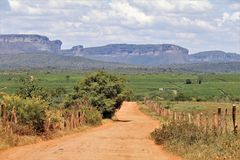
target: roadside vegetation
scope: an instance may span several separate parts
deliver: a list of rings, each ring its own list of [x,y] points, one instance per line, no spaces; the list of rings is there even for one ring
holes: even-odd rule
[[[184,110],[184,108],[174,111],[181,113],[181,117],[178,116],[176,120],[173,121],[173,115],[165,116],[160,115],[162,114],[157,113],[155,109],[149,106],[144,104],[140,104],[141,111],[155,119],[160,120],[161,126],[155,129],[151,134],[151,138],[159,145],[163,145],[165,149],[176,154],[180,155],[183,159],[190,160],[194,159],[199,160],[223,160],[227,159],[232,160],[236,160],[240,159],[240,138],[239,133],[233,131],[232,123],[229,116],[229,121],[221,122],[229,124],[228,129],[228,131],[225,130],[225,126],[223,132],[219,132],[222,130],[212,128],[213,122],[212,124],[210,116],[209,121],[205,126],[197,126],[193,118],[191,119],[192,123],[189,123],[188,117],[182,117],[182,113],[194,113],[192,112],[199,113],[199,111],[194,109],[189,110],[189,109]],[[205,108],[205,111],[209,114],[218,107],[214,107]],[[237,120],[239,122],[240,118],[238,114]],[[181,121],[179,118],[183,118]],[[206,123],[205,119],[203,122]]]
[[[196,160],[240,160],[240,136],[232,134],[224,134],[218,135],[211,132],[206,133],[203,128],[199,128],[193,124],[189,124],[186,122],[182,123],[170,122],[171,123],[165,124],[160,128],[156,129],[151,134],[151,136],[154,140],[156,144],[164,145],[165,148],[170,151],[181,155],[184,159],[189,160],[195,159]]]
[[[40,85],[39,80],[34,77],[29,75],[20,77],[19,82],[19,88],[17,88],[15,93],[9,94],[2,92],[0,94],[0,101],[1,105],[0,112],[0,149],[9,148],[7,147],[21,145],[29,143],[33,143],[40,140],[47,139],[70,132],[74,132],[78,130],[82,130],[85,126],[91,126],[100,125],[102,122],[102,118],[111,118],[115,112],[121,105],[124,100],[129,100],[131,96],[131,91],[127,88],[125,80],[121,78],[102,71],[99,71],[88,75],[77,83],[73,84],[73,91],[70,92],[62,86],[53,88],[48,88],[50,87]],[[65,76],[66,80],[71,83],[70,76]]]

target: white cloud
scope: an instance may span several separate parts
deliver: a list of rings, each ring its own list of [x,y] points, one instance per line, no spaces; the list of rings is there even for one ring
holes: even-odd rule
[[[126,24],[137,25],[134,23],[137,23],[141,25],[151,24],[153,21],[153,17],[151,16],[146,15],[145,13],[139,10],[139,9],[132,6],[126,1],[112,1],[114,2],[110,3],[110,6],[112,10],[112,14],[113,14],[118,17],[122,19],[125,19]]]
[[[86,23],[90,23],[95,22],[93,23],[99,22],[99,23],[107,19],[108,19],[108,15],[104,12],[99,10],[93,10],[89,12],[81,17],[82,21]]]
[[[217,28],[213,25],[207,21],[199,19],[191,19],[186,17],[183,17],[179,18],[173,18],[169,19],[169,21],[168,22],[173,25],[177,27],[177,26],[181,27],[181,26],[186,28],[190,28],[195,30],[198,29],[209,31],[215,31]]]
[[[99,2],[96,0],[47,0],[48,6],[55,8],[65,8],[70,6],[72,7],[78,5],[91,7],[97,4]]]
[[[44,1],[33,1],[36,3],[32,3],[32,1],[28,1],[10,0],[9,3],[10,3],[11,11],[20,14],[31,15],[31,16],[35,15],[39,15],[40,16],[46,14],[60,14],[64,12],[60,10],[53,10],[50,6],[46,7],[44,3],[41,3]]]
[[[238,32],[239,34],[239,3],[229,1],[225,0],[220,3],[208,0],[7,0],[0,0],[0,4],[5,4],[0,6],[1,14],[1,33],[26,33],[43,34],[53,39],[61,39],[63,42],[63,47],[68,48],[73,45],[82,44],[85,46],[95,46],[114,42],[115,43],[174,43],[183,45],[183,47],[192,48],[196,51],[199,49],[204,50],[208,43],[212,46],[221,47],[215,49],[222,49],[228,51],[240,52],[239,39]],[[8,4],[8,10],[5,9]]]
[[[201,12],[206,11],[212,9],[212,7],[211,3],[207,0],[178,0],[180,1],[176,1],[176,4],[177,6],[181,11],[188,10],[196,11]],[[173,3],[175,2],[173,1],[172,1]]]
[[[231,14],[230,14],[226,12],[224,12],[223,15],[222,19],[224,23],[226,21],[231,21],[236,22],[240,20],[240,12],[235,12]]]
[[[172,3],[166,0],[157,0],[156,2],[153,1],[154,4],[155,2],[154,6],[155,6],[159,9],[161,10],[172,11],[174,8],[175,10],[175,5]]]
[[[181,33],[177,33],[176,36],[179,38],[186,39],[190,39],[191,40],[196,37],[196,34],[194,33],[185,32]]]
[[[234,11],[237,10],[239,11],[240,9],[240,3],[234,3],[230,5],[229,8]]]
[[[211,9],[212,9],[212,4],[207,0],[133,0],[133,3],[137,6],[150,10],[156,10],[159,12],[173,12],[173,11],[177,12],[181,11],[182,12],[200,12],[207,11]]]
[[[205,29],[211,31],[215,31],[216,29],[217,28],[209,23],[209,22],[201,20],[195,20],[194,19],[193,24],[203,29]]]

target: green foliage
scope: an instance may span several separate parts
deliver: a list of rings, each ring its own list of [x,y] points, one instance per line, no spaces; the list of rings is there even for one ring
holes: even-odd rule
[[[156,96],[163,98],[165,100],[173,100],[175,96],[173,92],[173,90],[167,89],[168,90],[159,91],[159,94]]]
[[[90,74],[87,78],[83,81],[77,84],[74,88],[75,91],[71,98],[74,100],[85,99],[90,102],[90,104],[94,107],[95,107],[100,111],[104,118],[108,118],[112,117],[115,112],[116,109],[119,108],[124,100],[129,100],[131,95],[131,91],[126,87],[126,81],[123,79],[108,73],[101,71]]]
[[[3,102],[7,104],[6,107],[8,118],[10,120],[12,116],[14,107],[16,110],[18,123],[22,124],[23,125],[27,125],[31,127],[38,132],[43,132],[44,130],[44,125],[46,118],[46,111],[48,107],[48,104],[45,102],[39,99],[35,98],[29,99],[30,98],[24,99],[23,99],[17,96],[3,96]]]
[[[190,79],[186,79],[186,82],[184,83],[188,84],[192,84],[192,81]]]
[[[18,115],[19,119],[23,124],[25,123],[30,125],[30,126],[32,125],[34,129],[38,132],[43,132],[44,130],[44,126],[46,118],[46,114],[47,104],[40,100],[34,98],[32,99],[27,99],[23,105],[25,105],[19,108],[18,109]]]
[[[26,99],[27,98],[39,98],[45,100],[49,97],[49,94],[45,88],[39,86],[34,79],[32,79],[28,76],[26,77],[22,77],[20,78],[20,82],[22,82],[22,86],[18,89],[17,94],[18,95],[22,98]]]
[[[182,93],[178,93],[177,96],[175,96],[174,100],[177,101],[188,101],[192,100],[190,96],[187,96]]]
[[[83,106],[82,108],[81,106],[81,110],[80,108],[82,114],[84,115],[86,124],[91,125],[100,125],[102,120],[102,116],[100,112],[95,108],[90,106]]]
[[[26,77],[22,77],[20,78],[20,82],[22,82],[22,86],[18,89],[16,94],[22,98],[26,99],[29,98],[37,98],[44,101],[48,102],[50,106],[54,106],[58,105],[62,102],[63,102],[64,97],[67,92],[65,88],[61,87],[58,87],[54,89],[50,90],[45,87],[40,86],[38,82],[39,81],[34,80],[33,77],[34,76],[28,76]]]

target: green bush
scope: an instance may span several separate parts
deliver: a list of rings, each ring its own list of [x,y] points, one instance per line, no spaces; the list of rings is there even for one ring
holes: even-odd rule
[[[42,100],[41,100],[37,98],[28,99],[30,98],[24,99],[23,99],[17,96],[8,96],[6,95],[2,97],[2,98],[6,105],[6,109],[9,121],[11,118],[13,113],[13,109],[15,108],[18,122],[20,125],[27,125],[31,127],[38,132],[43,132],[44,130],[44,124],[46,117],[46,111],[48,107],[48,104]]]
[[[71,107],[69,106],[74,105],[75,101],[84,100],[89,101],[90,105],[97,108],[103,116],[104,118],[108,118],[112,117],[115,112],[115,110],[121,106],[122,102],[126,100],[130,100],[131,95],[132,93],[126,86],[126,81],[123,79],[108,73],[101,71],[90,74],[84,81],[83,81],[77,84],[74,88],[74,93],[69,100],[69,102],[66,102],[66,107]]]
[[[173,99],[176,101],[190,101],[193,99],[191,97],[187,96],[182,93],[178,93],[176,97]]]
[[[82,108],[81,106],[81,111],[85,118],[85,120],[86,124],[91,125],[100,125],[102,120],[102,116],[100,112],[95,108],[88,106],[83,106]]]
[[[65,88],[61,87],[58,87],[55,89],[50,90],[46,88],[39,85],[37,81],[33,79],[29,79],[27,76],[26,78],[22,78],[21,83],[22,81],[22,86],[18,88],[16,94],[22,98],[26,99],[29,98],[37,98],[46,101],[50,106],[57,107],[59,104],[63,102],[64,97],[67,92]]]
[[[49,96],[49,92],[44,88],[39,86],[36,82],[35,80],[31,79],[30,80],[27,76],[26,78],[22,78],[21,83],[22,81],[22,86],[18,89],[16,94],[22,98],[26,99],[27,98],[39,98],[45,100],[47,100]]]

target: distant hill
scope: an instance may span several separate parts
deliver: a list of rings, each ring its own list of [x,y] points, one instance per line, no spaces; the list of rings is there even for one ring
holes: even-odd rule
[[[8,54],[27,53],[36,53],[43,52],[54,53],[56,54],[61,53],[61,48],[62,42],[59,40],[50,41],[48,37],[39,35],[18,34],[3,34],[1,35],[0,36],[0,54]]]
[[[161,67],[162,69],[171,68],[175,70],[181,69],[179,70],[196,71],[228,71],[234,71],[238,70],[240,59],[240,55],[235,53],[228,53],[216,50],[214,51],[206,51],[193,54],[189,54],[189,52],[186,48],[172,44],[111,44],[103,46],[85,48],[81,45],[75,46],[70,49],[61,49],[62,42],[59,40],[49,40],[48,37],[39,35],[17,34],[6,34],[4,35],[0,35],[0,69],[10,68],[42,68],[51,67],[59,69],[79,69],[102,68],[107,68],[111,69],[120,68],[136,67],[136,66],[144,68],[149,67]]]
[[[106,68],[112,70],[110,69],[122,68],[131,67],[135,68],[134,67],[133,65],[129,65],[116,63],[104,62],[93,60],[81,57],[68,57],[60,55],[55,55],[47,53],[36,53],[32,54],[0,54],[0,70],[11,69],[11,70],[16,69],[39,69],[43,68],[56,69],[61,69],[80,70],[84,70],[99,69]]]
[[[217,51],[209,51],[201,52],[193,54],[188,54],[188,50],[185,48],[171,44],[146,45],[126,44],[112,44],[109,45],[97,47],[83,48],[82,45],[80,50],[72,55],[86,57],[92,59],[110,62],[120,62],[131,64],[141,65],[148,66],[157,66],[173,64],[178,64],[201,63],[219,63],[226,62],[224,63],[233,62],[240,62],[240,54],[232,53],[228,53],[221,51],[215,50]]]
[[[240,62],[229,62],[213,63],[206,62],[202,63],[197,63],[181,64],[162,66],[158,67],[169,71],[175,71],[192,72],[208,72],[213,73],[230,72],[240,72]]]
[[[189,56],[189,62],[192,63],[200,63],[207,62],[211,63],[228,62],[233,62],[240,61],[240,55],[235,53],[228,53],[221,51],[216,50],[214,51],[206,51],[197,53],[190,55]]]
[[[181,64],[187,62],[188,50],[182,47],[170,44],[145,45],[127,44],[111,44],[109,45],[97,47],[83,48],[78,55],[89,58],[97,60],[112,62],[120,62],[124,63],[140,65],[153,66],[157,66],[161,64]]]
[[[119,71],[133,73],[133,72],[140,73],[154,73],[174,71],[175,72],[211,72],[215,73],[220,72],[240,72],[240,62],[216,63],[208,63],[186,64],[164,65],[157,67],[145,67],[115,63],[97,61],[81,57],[68,57],[60,55],[54,55],[46,53],[36,53],[34,54],[10,54],[12,55],[4,54],[0,54],[0,70],[8,70],[31,69],[38,69],[71,70],[93,70],[102,69]]]

